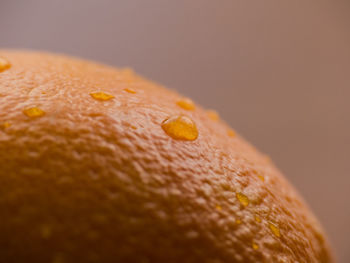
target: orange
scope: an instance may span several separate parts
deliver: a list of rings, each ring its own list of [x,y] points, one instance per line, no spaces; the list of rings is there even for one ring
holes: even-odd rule
[[[121,70],[74,58],[51,54],[1,50],[0,56],[0,168],[0,262],[13,263],[26,262],[45,263],[114,262],[148,263],[197,262],[219,263],[244,262],[333,262],[328,243],[318,222],[298,194],[269,160],[238,135],[212,111],[208,112],[188,99],[134,74],[131,70]]]

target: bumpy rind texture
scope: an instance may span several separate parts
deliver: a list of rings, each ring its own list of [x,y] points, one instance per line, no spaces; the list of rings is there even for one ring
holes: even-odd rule
[[[269,160],[241,138],[228,136],[228,127],[224,122],[211,120],[205,111],[197,105],[195,110],[187,111],[176,104],[181,96],[130,72],[72,58],[48,54],[2,50],[0,55],[11,63],[11,68],[0,73],[0,130],[0,262],[12,263],[29,262],[43,263],[116,262],[146,263],[175,262],[193,263],[270,262],[332,262],[328,246],[318,222],[296,192]],[[195,141],[173,140],[161,127],[162,121],[168,117],[182,114],[188,116],[196,123],[199,135]],[[30,118],[24,114],[23,109],[37,107],[45,111],[45,116]],[[107,101],[99,101],[92,98],[90,92],[103,91],[116,97]],[[246,207],[237,199],[237,193],[243,193],[250,201]],[[134,89],[136,94],[128,93],[125,88]],[[271,223],[275,226],[275,233],[271,229]]]

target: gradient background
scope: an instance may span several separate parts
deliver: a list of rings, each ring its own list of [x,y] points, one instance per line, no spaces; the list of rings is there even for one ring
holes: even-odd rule
[[[350,262],[350,202],[350,176],[349,171],[350,157],[350,6],[348,0],[291,0],[287,1],[255,0],[127,0],[123,1],[81,0],[68,1],[56,0],[10,0],[0,0],[0,47],[39,49],[71,54],[119,66],[130,66],[140,73],[188,96],[204,106],[217,109],[225,120],[262,151],[270,155],[276,164],[303,195],[323,224],[335,248],[339,262]]]

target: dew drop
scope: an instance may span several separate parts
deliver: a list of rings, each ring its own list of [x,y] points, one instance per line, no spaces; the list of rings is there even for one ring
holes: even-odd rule
[[[10,62],[5,59],[0,57],[0,73],[10,68],[11,68],[11,66]]]
[[[216,111],[212,110],[208,110],[207,113],[208,117],[212,120],[214,121],[218,121],[220,119],[219,115]]]
[[[5,129],[10,127],[11,125],[12,124],[8,122],[4,122],[2,126],[4,127],[2,128],[6,128]]]
[[[262,221],[260,217],[257,215],[255,215],[255,221],[259,223]]]
[[[258,177],[263,183],[265,180],[264,176],[260,175],[258,175]]]
[[[221,211],[222,209],[223,208],[219,205],[216,205],[216,210]]]
[[[240,203],[245,207],[249,205],[249,200],[247,196],[241,193],[236,193],[236,196]]]
[[[187,140],[192,141],[198,138],[198,131],[196,125],[192,119],[186,116],[181,115],[179,116],[174,116],[166,119],[162,122],[161,126],[162,128],[165,132],[167,134],[174,139],[179,140]]]
[[[193,110],[195,109],[195,105],[193,101],[190,99],[186,98],[181,100],[180,100],[176,102],[177,105],[182,108],[186,110]]]
[[[94,99],[102,101],[106,101],[114,98],[114,96],[106,93],[104,92],[92,92],[94,93],[90,93],[90,94]]]
[[[28,108],[23,110],[23,113],[28,117],[32,118],[41,117],[45,115],[45,112],[41,109],[37,107],[31,107],[33,108]]]
[[[280,230],[278,226],[270,222],[269,225],[269,227],[273,234],[277,237],[281,237]]]
[[[136,91],[133,89],[129,88],[125,88],[124,91],[125,91],[132,94],[136,94]]]
[[[235,137],[236,135],[235,131],[231,129],[229,129],[227,133],[229,137]]]

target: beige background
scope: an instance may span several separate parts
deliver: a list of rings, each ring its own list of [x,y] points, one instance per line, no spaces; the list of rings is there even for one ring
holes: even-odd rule
[[[268,153],[290,180],[300,191],[323,223],[336,249],[339,262],[350,262],[349,238],[350,234],[350,176],[349,172],[350,140],[350,21],[349,17],[350,7],[348,1],[296,0],[215,0],[135,0],[118,1],[84,0],[64,1],[60,0],[22,1],[0,1],[0,47],[32,48],[67,53],[115,65],[130,66],[148,77],[180,91],[207,107],[214,108],[237,130],[264,152]]]

